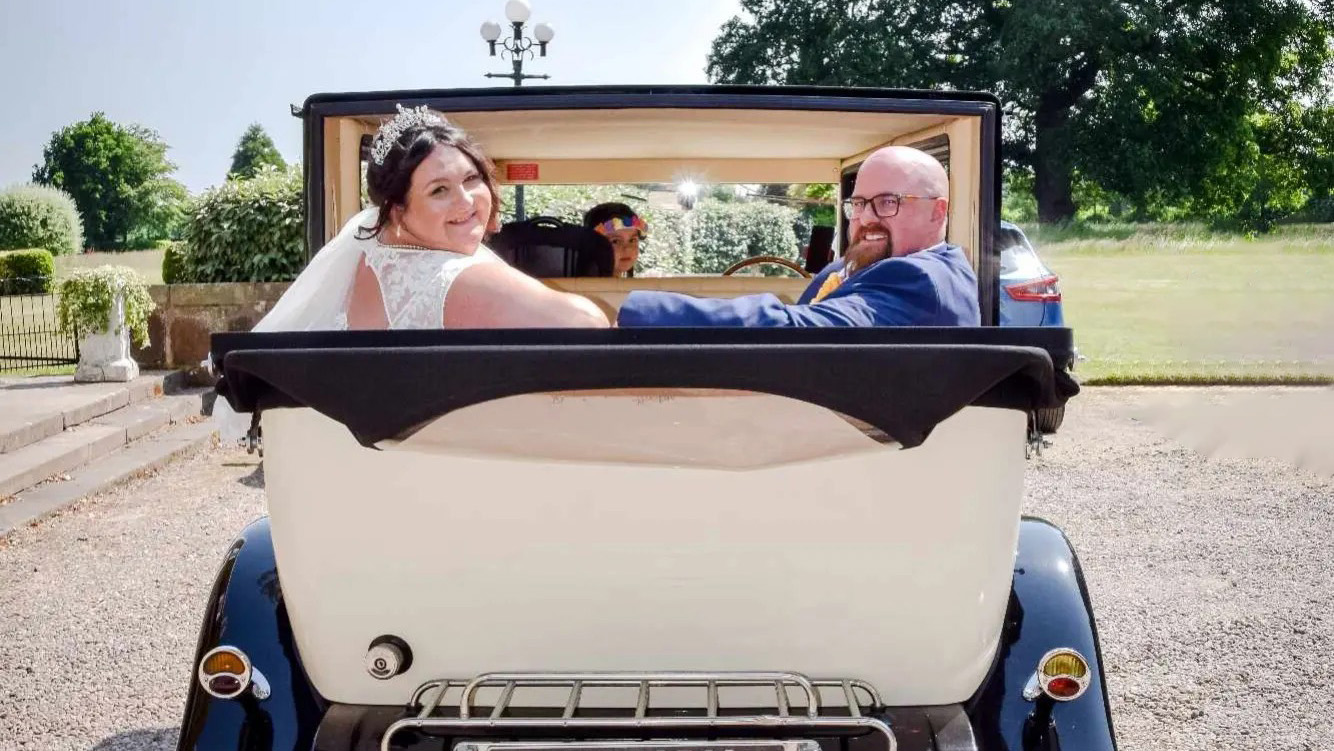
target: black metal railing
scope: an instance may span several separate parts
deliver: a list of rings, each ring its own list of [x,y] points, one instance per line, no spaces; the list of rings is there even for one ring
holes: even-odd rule
[[[45,290],[53,288],[52,280],[42,277],[0,278],[0,372],[11,372],[74,364],[79,358],[78,331],[61,331],[58,320],[58,299],[56,294]]]

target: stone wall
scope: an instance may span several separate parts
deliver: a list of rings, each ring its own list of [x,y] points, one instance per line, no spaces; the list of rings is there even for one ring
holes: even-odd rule
[[[221,283],[215,284],[152,285],[149,291],[157,307],[149,319],[150,346],[133,350],[134,359],[145,369],[185,370],[196,383],[211,383],[212,379],[199,367],[209,351],[209,337],[214,332],[249,331],[276,302],[289,285],[285,283]]]

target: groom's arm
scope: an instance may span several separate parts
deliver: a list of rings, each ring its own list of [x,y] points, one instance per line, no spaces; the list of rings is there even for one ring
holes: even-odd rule
[[[939,303],[934,286],[926,273],[911,263],[882,265],[858,275],[828,297],[816,303],[789,305],[770,293],[728,299],[698,298],[674,292],[636,291],[630,293],[620,307],[617,324],[622,327],[765,327],[790,326],[834,327],[902,326],[919,325],[938,309]]]

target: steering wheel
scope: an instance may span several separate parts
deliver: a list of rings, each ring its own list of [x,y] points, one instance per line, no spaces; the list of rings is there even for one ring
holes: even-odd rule
[[[811,278],[812,275],[799,265],[788,259],[782,257],[761,255],[741,260],[733,264],[722,272],[722,276],[729,276],[742,269],[755,265],[769,263],[783,266],[796,272],[804,278]]]

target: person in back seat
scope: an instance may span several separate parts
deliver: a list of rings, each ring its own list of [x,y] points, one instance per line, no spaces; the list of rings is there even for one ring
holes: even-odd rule
[[[632,277],[639,253],[640,242],[647,236],[647,223],[627,205],[623,203],[607,202],[593,207],[584,215],[584,226],[594,230],[608,239],[614,250],[614,266],[612,277]]]
[[[727,299],[697,298],[678,293],[655,291],[633,291],[624,300],[617,319],[617,326],[761,326],[980,326],[977,277],[963,249],[945,242],[948,213],[948,178],[940,162],[924,152],[910,147],[892,146],[875,151],[860,167],[852,195],[842,203],[848,221],[850,245],[846,253],[815,276],[796,304],[788,305],[771,293]]]

